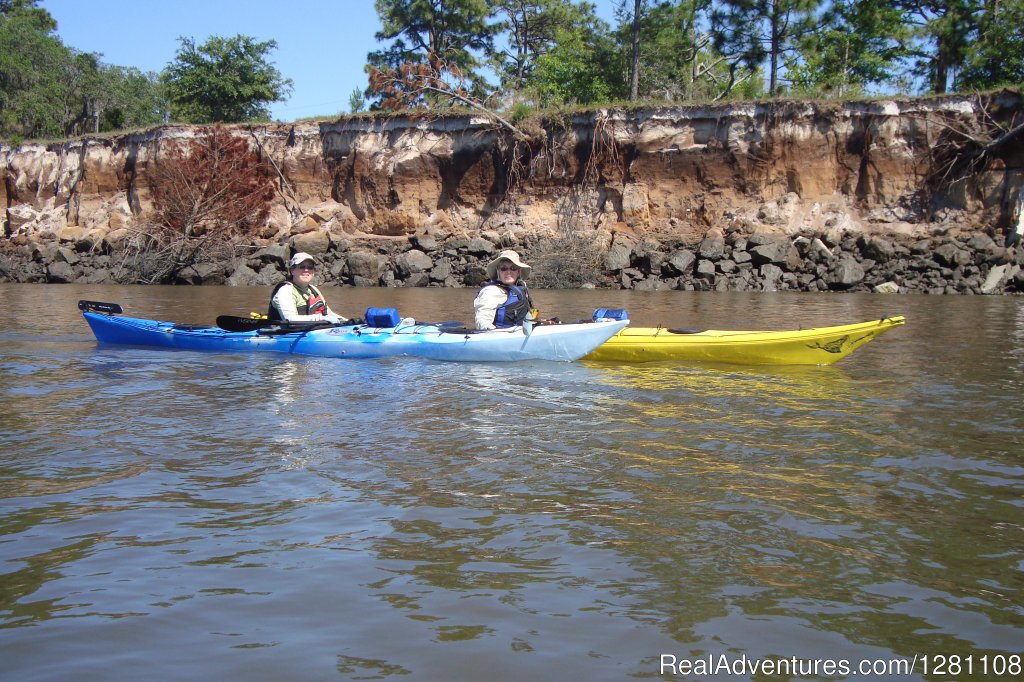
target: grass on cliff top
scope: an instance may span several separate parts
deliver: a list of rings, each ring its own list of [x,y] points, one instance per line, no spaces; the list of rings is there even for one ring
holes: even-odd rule
[[[720,100],[681,102],[651,99],[642,101],[612,101],[600,104],[535,107],[525,103],[517,103],[505,110],[496,110],[492,112],[517,125],[539,124],[546,121],[563,120],[575,115],[588,115],[604,110],[614,110],[628,112],[663,108],[688,109],[735,106],[743,104],[773,105],[781,107],[796,103],[817,105],[824,108],[836,108],[845,104],[889,101],[920,102],[977,97],[990,97],[1002,92],[1009,92],[1019,96],[1022,88],[1020,83],[985,91],[931,95],[916,95],[900,94],[887,96],[855,97],[840,99],[821,97],[792,95],[774,99],[763,98],[745,99],[737,97]],[[231,127],[280,126],[298,123],[330,123],[353,119],[376,120],[434,118],[456,116],[487,115],[483,111],[468,107],[447,107],[442,109],[421,108],[392,111],[365,111],[342,114],[328,114],[305,117],[292,121],[253,121],[223,124]],[[136,128],[85,134],[63,138],[31,138],[15,140],[0,138],[2,146],[16,147],[24,144],[55,145],[72,141],[105,140],[152,132],[169,127],[196,127],[212,125],[170,121],[165,124]]]
[[[684,102],[654,99],[639,101],[617,100],[599,104],[577,105],[559,105],[547,107],[536,107],[522,102],[493,112],[513,123],[565,118],[576,115],[586,115],[605,110],[632,112],[648,109],[672,108],[687,109],[734,106],[744,104],[771,105],[782,107],[795,103],[816,105],[825,108],[834,108],[853,103],[873,103],[890,101],[913,102],[923,102],[979,96],[993,96],[1006,90],[1019,95],[1021,88],[1020,83],[985,91],[957,93],[918,95],[903,94],[854,97],[840,99],[813,95],[790,95],[773,99],[765,98],[748,99],[733,97],[715,101],[709,100],[699,100]],[[381,119],[484,115],[481,110],[463,106],[430,109],[420,108],[391,111],[367,111],[330,115],[321,115],[301,118],[295,123],[316,123],[355,119],[377,120]],[[277,124],[288,124],[280,120]]]

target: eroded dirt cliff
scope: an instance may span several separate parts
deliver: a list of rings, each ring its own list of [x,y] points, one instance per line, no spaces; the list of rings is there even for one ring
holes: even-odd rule
[[[1011,242],[1018,227],[1024,169],[1024,149],[1019,132],[1024,109],[1020,93],[1008,90],[983,96],[839,103],[779,102],[707,106],[601,110],[550,118],[527,129],[529,141],[516,142],[485,116],[347,118],[334,122],[234,127],[235,134],[247,137],[274,164],[281,188],[267,226],[251,238],[254,246],[284,245],[303,235],[318,235],[329,245],[368,240],[407,242],[413,234],[437,239],[486,237],[495,243],[513,244],[550,235],[590,235],[606,251],[617,243],[651,240],[674,247],[695,247],[708,237],[742,230],[792,236],[832,235],[836,243],[848,235],[919,239],[937,235],[985,233],[999,242]],[[4,240],[12,246],[69,238],[97,244],[146,221],[152,210],[146,177],[166,146],[198,134],[199,128],[170,126],[124,135],[2,149]]]

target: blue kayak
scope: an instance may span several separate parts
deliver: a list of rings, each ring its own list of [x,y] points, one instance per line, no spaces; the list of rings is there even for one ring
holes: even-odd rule
[[[259,328],[248,331],[230,331],[218,326],[184,325],[171,322],[122,316],[120,305],[80,300],[79,305],[98,342],[106,344],[120,344],[196,351],[273,352],[340,358],[370,358],[406,356],[448,361],[470,361],[475,362],[537,360],[573,361],[588,354],[628,325],[628,319],[599,318],[595,321],[567,324],[542,325],[482,331],[402,320],[372,324],[348,324],[342,325],[254,322]]]

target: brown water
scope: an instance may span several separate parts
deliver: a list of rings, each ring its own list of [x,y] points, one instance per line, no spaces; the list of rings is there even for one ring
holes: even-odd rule
[[[545,315],[586,318],[594,307],[626,307],[637,325],[773,329],[844,323],[902,313],[909,321],[830,368],[754,368],[687,364],[617,365],[574,363],[451,364],[411,359],[349,361],[266,355],[208,354],[97,346],[75,306],[79,298],[120,302],[128,315],[197,322],[265,308],[267,289],[0,285],[0,675],[10,680],[353,679],[509,680],[740,679],[837,679],[826,664],[891,674],[848,675],[866,679],[1018,679],[1024,646],[1024,298],[649,292],[535,291]],[[345,314],[384,304],[423,320],[470,319],[471,290],[328,289],[328,300]],[[687,673],[665,663],[698,665],[710,657],[717,669]],[[767,661],[792,667],[782,675],[750,672]]]

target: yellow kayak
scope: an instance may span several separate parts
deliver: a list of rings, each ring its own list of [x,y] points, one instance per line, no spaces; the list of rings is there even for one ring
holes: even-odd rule
[[[752,365],[828,365],[844,358],[858,348],[887,331],[906,322],[902,315],[862,323],[787,331],[738,331],[716,330],[694,331],[657,328],[627,327],[586,356],[583,360],[630,362],[645,362],[674,360],[719,362]]]

